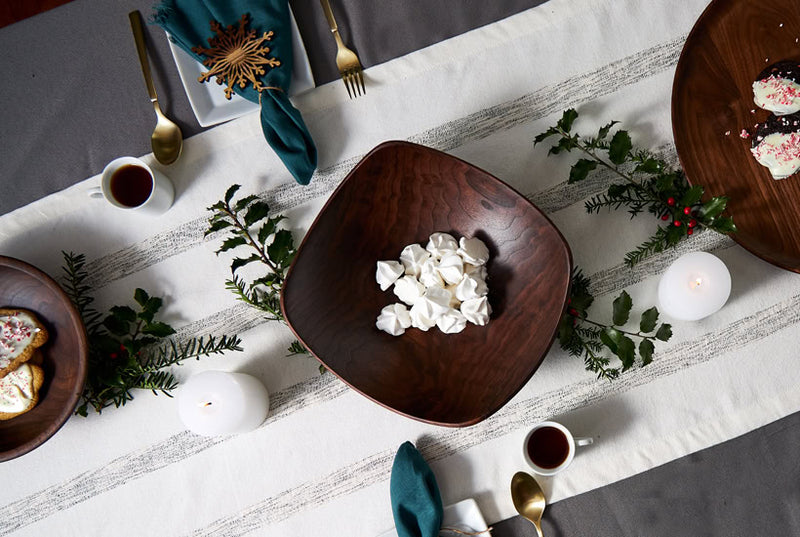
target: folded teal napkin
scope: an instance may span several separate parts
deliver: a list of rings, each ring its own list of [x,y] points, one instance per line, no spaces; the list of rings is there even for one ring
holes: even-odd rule
[[[316,167],[317,155],[314,143],[299,112],[290,102],[288,96],[293,63],[291,27],[288,0],[164,0],[155,6],[154,22],[168,32],[177,45],[201,62],[205,57],[191,51],[194,46],[209,48],[208,38],[216,36],[209,25],[212,20],[220,23],[224,29],[228,26],[238,27],[242,15],[249,14],[248,29],[255,30],[258,37],[269,31],[275,32],[271,39],[263,44],[271,49],[267,56],[277,58],[281,65],[274,67],[265,66],[265,73],[258,78],[266,88],[260,94],[250,84],[242,90],[237,84],[234,89],[237,94],[253,102],[261,102],[261,123],[265,138],[300,185],[308,183]],[[213,78],[206,83],[217,84]]]
[[[390,485],[390,495],[396,530],[398,537],[437,537],[441,526],[443,507],[437,483],[432,471],[417,449],[409,442],[405,442],[398,450],[393,464]]]

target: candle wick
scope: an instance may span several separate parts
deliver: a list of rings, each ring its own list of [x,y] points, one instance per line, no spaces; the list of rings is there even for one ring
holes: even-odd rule
[[[208,401],[203,403],[202,403],[198,406],[207,407],[212,405],[212,402]]]

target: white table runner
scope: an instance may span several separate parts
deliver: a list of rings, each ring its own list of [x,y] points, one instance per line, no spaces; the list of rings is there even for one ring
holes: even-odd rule
[[[551,502],[599,487],[741,434],[800,409],[800,372],[794,363],[800,335],[800,277],[759,261],[725,237],[701,232],[679,248],[646,261],[631,271],[622,264],[623,255],[651,232],[657,223],[645,215],[630,223],[624,212],[588,216],[582,201],[604,189],[611,177],[601,175],[577,185],[565,185],[571,157],[546,157],[546,147],[532,148],[533,137],[554,123],[564,108],[577,107],[581,115],[575,129],[588,134],[611,119],[621,120],[639,146],[656,148],[674,161],[669,109],[672,75],[685,37],[706,4],[705,0],[669,1],[552,0],[539,7],[367,71],[367,96],[349,102],[338,80],[301,97],[297,102],[319,147],[320,166],[309,187],[296,186],[262,139],[257,116],[247,116],[187,140],[181,161],[164,170],[176,184],[176,203],[166,215],[153,220],[125,214],[86,196],[98,176],[0,218],[0,252],[35,264],[52,275],[59,276],[62,250],[86,253],[99,308],[130,302],[137,285],[165,298],[164,318],[185,334],[240,332],[246,352],[189,362],[175,370],[181,380],[206,368],[245,371],[264,380],[273,404],[267,424],[250,434],[206,439],[187,432],[178,420],[175,401],[142,391],[130,405],[85,418],[74,417],[50,441],[24,457],[0,465],[0,535],[343,535],[372,537],[393,526],[387,484],[395,450],[405,440],[413,440],[433,466],[446,504],[473,496],[489,522],[515,514],[507,491],[512,474],[525,467],[520,446],[531,423],[554,416],[596,444],[581,451],[568,472],[542,481]],[[374,146],[387,139],[406,139],[444,150],[489,171],[521,191],[550,216],[569,241],[575,261],[592,280],[599,316],[623,287],[635,298],[635,314],[655,303],[658,276],[681,252],[711,250],[732,270],[733,290],[729,303],[716,315],[696,323],[674,322],[674,339],[658,347],[654,362],[609,384],[584,371],[582,361],[553,348],[537,373],[510,403],[483,423],[464,429],[438,428],[398,416],[355,393],[330,374],[319,376],[314,360],[284,356],[292,334],[283,326],[266,323],[223,288],[230,269],[226,258],[214,256],[219,238],[203,239],[208,206],[217,201],[232,182],[243,183],[242,193],[263,193],[276,211],[287,214],[299,240],[339,180]]]

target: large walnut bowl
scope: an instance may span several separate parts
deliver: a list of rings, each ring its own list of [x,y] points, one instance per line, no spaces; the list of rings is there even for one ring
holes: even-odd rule
[[[0,422],[0,462],[18,457],[38,447],[50,438],[71,416],[78,402],[87,375],[88,348],[84,326],[78,313],[66,294],[52,278],[40,270],[27,263],[10,257],[0,256],[0,308],[22,308],[34,312],[49,332],[49,339],[40,349],[43,355],[44,383],[39,393],[39,402],[32,410],[11,419]]]
[[[572,263],[569,247],[556,227],[533,204],[502,181],[457,158],[426,147],[405,142],[386,142],[373,149],[350,173],[336,189],[303,240],[287,278],[282,295],[282,307],[288,323],[300,341],[334,374],[364,396],[407,417],[438,425],[459,427],[471,425],[486,419],[510,400],[533,375],[553,342],[569,292]],[[489,301],[494,311],[487,326],[468,325],[462,333],[447,335],[434,328],[426,332],[413,328],[396,338],[375,328],[375,320],[383,307],[398,301],[391,290],[381,291],[375,280],[376,261],[397,259],[404,245],[420,242],[424,248],[431,233],[439,231],[483,239],[492,254],[488,266]]]

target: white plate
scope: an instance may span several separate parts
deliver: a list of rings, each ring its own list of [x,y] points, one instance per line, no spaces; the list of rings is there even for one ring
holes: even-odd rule
[[[198,83],[197,78],[207,69],[189,54],[168,39],[169,45],[188,99],[200,126],[207,127],[227,121],[258,110],[259,105],[234,94],[230,100],[225,97],[224,88],[213,79],[205,83]],[[314,81],[307,55],[294,17],[290,10],[292,33],[293,65],[292,80],[289,95],[297,95],[315,87]]]
[[[475,500],[470,498],[448,506],[444,507],[443,512],[442,526],[456,528],[462,531],[477,532],[486,530],[487,526]],[[379,537],[397,537],[396,529],[392,529],[378,536]],[[441,535],[450,535],[457,536],[458,534],[449,532],[445,532]]]

